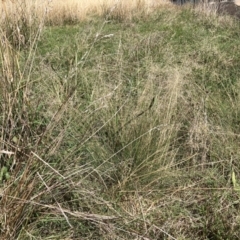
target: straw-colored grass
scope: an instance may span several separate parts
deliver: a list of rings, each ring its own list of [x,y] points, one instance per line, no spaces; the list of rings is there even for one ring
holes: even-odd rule
[[[157,6],[162,5],[169,4],[169,1],[165,0],[102,0],[90,0],[86,1],[72,0],[29,0],[19,1],[5,0],[0,4],[1,22],[7,16],[11,16],[15,18],[19,11],[24,9],[25,15],[30,16],[34,12],[36,16],[41,17],[39,18],[45,17],[47,22],[51,24],[61,24],[64,22],[76,22],[81,21],[87,19],[91,15],[98,15],[100,16],[109,12],[120,11],[126,15],[135,11],[143,10],[148,13],[154,10]]]

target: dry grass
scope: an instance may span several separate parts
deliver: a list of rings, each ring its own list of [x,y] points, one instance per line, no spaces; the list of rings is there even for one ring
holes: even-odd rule
[[[232,21],[231,28],[219,23],[219,18],[204,15],[184,9],[166,7],[146,18],[145,12],[150,13],[150,2],[137,1],[125,2],[114,6],[112,1],[99,2],[98,9],[91,0],[79,7],[83,12],[78,16],[77,2],[60,3],[46,2],[47,11],[37,9],[37,4],[25,11],[24,2],[17,2],[23,11],[21,17],[9,14],[2,23],[5,31],[0,32],[0,207],[0,239],[104,239],[239,239],[239,193],[231,184],[231,173],[235,173],[236,183],[239,183],[239,97],[239,56],[234,43],[238,43],[239,27]],[[74,26],[46,27],[42,36],[44,23],[59,24],[87,19],[89,13],[105,17]],[[137,8],[142,18],[132,18]],[[3,6],[2,12],[7,12],[7,5]],[[44,21],[40,20],[41,13]]]
[[[18,1],[4,0],[0,5],[1,20],[0,21],[4,20],[6,16],[16,18],[16,16],[19,12],[24,10],[25,16],[32,16],[33,12],[37,17],[42,18],[44,17],[49,24],[55,24],[70,23],[85,20],[92,15],[96,15],[100,16],[107,13],[114,12],[120,12],[125,14],[123,15],[131,15],[134,11],[138,11],[140,10],[149,13],[153,11],[156,7],[163,5],[170,4],[167,0],[134,0],[130,1],[126,0],[90,0],[86,1],[72,0],[42,0],[44,1],[36,0],[30,0]]]

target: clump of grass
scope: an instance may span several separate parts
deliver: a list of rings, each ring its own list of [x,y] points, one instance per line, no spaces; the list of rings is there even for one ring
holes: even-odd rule
[[[15,1],[5,0],[7,1],[2,1],[0,6],[1,18],[0,23],[1,21],[2,30],[1,37],[2,41],[8,41],[14,47],[18,49],[22,48],[27,47],[32,43],[34,43],[36,36],[42,29],[45,16],[44,17],[44,12],[39,12],[38,7],[34,1],[28,2],[30,1],[24,0]]]
[[[35,60],[34,50],[35,46],[33,45],[26,59],[18,57],[22,54],[17,54],[10,44],[1,45],[1,113],[1,160],[1,171],[4,175],[1,178],[1,199],[0,204],[2,209],[0,222],[1,230],[0,234],[2,239],[15,239],[22,235],[28,236],[28,232],[25,232],[24,226],[31,226],[31,222],[41,221],[40,212],[45,212],[48,208],[49,217],[61,214],[67,222],[68,226],[72,227],[67,215],[70,214],[73,218],[100,222],[108,218],[108,216],[93,214],[82,214],[81,211],[75,211],[79,203],[71,200],[73,196],[79,198],[82,193],[73,192],[77,189],[77,182],[73,186],[71,182],[77,174],[84,175],[85,170],[76,169],[74,165],[68,169],[61,162],[57,153],[62,143],[62,140],[69,125],[62,117],[64,113],[67,114],[66,110],[71,108],[70,100],[73,96],[74,89],[61,89],[60,85],[54,87],[59,87],[56,91],[59,91],[59,100],[51,103],[44,102],[40,92],[35,92],[42,83],[31,78],[33,74],[31,66]],[[87,206],[91,206],[90,193],[89,197],[83,193],[83,201]],[[70,206],[61,206],[61,201],[67,201],[72,203],[72,210],[68,208]],[[47,115],[43,110],[46,106],[49,110]],[[66,126],[60,129],[56,129],[62,124]],[[45,93],[46,101],[50,93]],[[75,190],[68,192],[72,186]],[[85,204],[80,204],[83,209]],[[73,118],[72,113],[68,117]],[[53,188],[57,190],[53,194]],[[54,206],[50,203],[54,201]],[[62,200],[59,199],[61,194]]]
[[[27,51],[16,51],[8,41],[1,41],[1,80],[0,97],[1,157],[0,186],[1,192],[0,239],[50,238],[55,239],[186,239],[239,239],[239,193],[236,188],[239,178],[239,130],[238,63],[239,55],[237,49],[239,26],[233,21],[230,28],[220,24],[217,17],[206,19],[188,8],[184,9],[163,7],[147,18],[134,18],[131,10],[124,12],[124,4],[107,11],[102,17],[74,26],[56,26],[46,27],[43,35],[36,34]],[[140,16],[146,16],[140,1]],[[232,187],[233,172],[235,188]]]
[[[31,87],[32,83],[30,79],[28,65],[25,65],[25,70],[21,67],[22,63],[16,51],[12,46],[13,42],[10,43],[7,38],[0,42],[1,57],[0,61],[1,65],[1,85],[0,89],[1,101],[1,160],[1,169],[6,169],[5,179],[3,175],[1,186],[3,181],[12,182],[3,190],[1,198],[1,238],[10,239],[14,239],[16,235],[21,229],[21,224],[24,223],[27,216],[31,211],[24,212],[33,191],[36,186],[35,183],[34,178],[36,171],[34,170],[37,165],[31,156],[31,151],[34,147],[35,132],[37,128],[33,123],[37,116],[29,102],[29,98],[31,91]],[[5,38],[6,34],[1,32],[1,39]],[[32,64],[30,58],[27,64]]]

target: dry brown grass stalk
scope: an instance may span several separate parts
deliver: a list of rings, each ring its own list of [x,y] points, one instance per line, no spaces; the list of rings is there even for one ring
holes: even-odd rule
[[[89,15],[102,15],[108,13],[127,15],[131,15],[133,11],[139,10],[143,10],[148,13],[152,12],[156,7],[168,4],[170,3],[168,1],[160,0],[134,0],[130,1],[126,0],[98,0],[100,1],[92,0],[85,1],[71,0],[66,1],[62,0],[46,0],[42,1],[38,0],[19,0],[15,2],[10,0],[6,0],[0,4],[0,11],[1,15],[0,22],[4,21],[7,16],[14,19],[18,15],[20,10],[24,7],[24,11],[27,17],[35,14],[38,18],[42,18],[43,15],[46,15],[46,21],[50,24],[56,24],[71,23],[81,21],[89,18]],[[29,24],[31,24],[32,18],[28,18]]]

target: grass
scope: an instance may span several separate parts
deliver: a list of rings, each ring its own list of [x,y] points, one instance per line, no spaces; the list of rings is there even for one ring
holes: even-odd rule
[[[22,7],[22,18],[18,19],[10,15],[3,21],[0,36],[0,78],[0,127],[1,131],[0,148],[0,239],[197,239],[239,239],[239,163],[239,61],[238,41],[240,24],[230,17],[211,15],[199,10],[187,7],[181,8],[163,4],[150,12],[144,10],[142,0],[136,5],[117,5],[114,11],[111,5],[96,9],[91,6],[85,17],[69,21],[69,17],[55,10],[39,19],[39,12],[26,12]],[[59,14],[54,21],[53,14]]]
[[[97,16],[114,12],[115,17],[119,17],[123,19],[130,18],[135,15],[134,11],[138,11],[150,13],[153,9],[159,5],[169,5],[169,3],[163,1],[155,0],[133,0],[130,2],[126,0],[117,1],[113,0],[90,0],[86,1],[70,0],[66,1],[62,0],[42,0],[44,1],[36,0],[23,0],[14,2],[10,0],[3,0],[0,6],[0,12],[2,13],[2,17],[0,21],[4,21],[6,15],[7,16],[16,19],[21,19],[21,13],[19,16],[19,11],[25,16],[27,21],[31,23],[32,19],[41,18],[44,16],[47,25],[58,25],[76,23],[90,18],[91,19],[93,15]],[[35,18],[32,18],[34,14]]]

